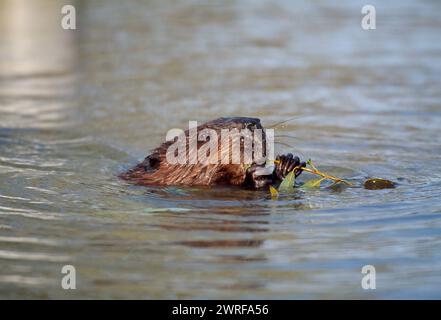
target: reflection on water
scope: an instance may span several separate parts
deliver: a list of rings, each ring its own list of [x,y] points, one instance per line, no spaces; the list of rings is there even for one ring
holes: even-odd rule
[[[63,31],[60,26],[62,1],[48,0],[33,1],[9,0],[0,2],[0,219],[0,296],[4,298],[396,298],[440,298],[441,230],[439,199],[441,195],[440,56],[438,2],[392,1],[377,6],[377,30],[367,32],[360,29],[360,3],[351,1],[335,3],[285,2],[200,2],[76,1],[78,31]],[[163,140],[165,132],[172,127],[186,128],[188,120],[204,121],[221,116],[258,116],[266,127],[292,117],[296,118],[277,129],[277,152],[295,151],[303,158],[312,158],[324,171],[353,180],[358,187],[300,191],[273,201],[268,193],[229,188],[162,188],[134,186],[118,179],[117,174],[132,166]],[[377,291],[367,292],[360,288],[361,266],[371,264],[377,268]],[[72,263],[77,269],[77,291],[61,290],[61,266]],[[395,189],[369,190],[359,187],[368,176],[389,179],[398,184]]]
[[[5,0],[0,5],[0,25],[2,29],[0,75],[1,83],[0,88],[2,127],[16,127],[29,128],[42,127],[47,128],[60,125],[60,121],[65,121],[63,114],[69,99],[74,90],[74,77],[72,72],[76,62],[76,55],[77,51],[73,34],[66,34],[60,27],[58,12],[61,1],[45,1]]]

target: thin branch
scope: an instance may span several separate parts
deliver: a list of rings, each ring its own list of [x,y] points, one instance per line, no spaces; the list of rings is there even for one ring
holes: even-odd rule
[[[343,179],[338,178],[334,176],[329,175],[320,171],[314,166],[310,160],[306,163],[312,167],[312,169],[305,167],[298,166],[293,169],[294,170],[301,170],[312,173],[318,175],[319,175],[325,179],[332,180],[335,182],[331,185],[333,185],[340,182],[352,187],[352,183]],[[280,160],[274,160],[272,161],[276,164],[280,163]]]

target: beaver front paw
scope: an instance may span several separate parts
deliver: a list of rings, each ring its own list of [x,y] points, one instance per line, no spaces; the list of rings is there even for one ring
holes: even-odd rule
[[[295,156],[295,157],[290,153],[286,154],[288,155],[284,155],[278,156],[276,158],[276,164],[275,169],[273,175],[279,180],[283,180],[290,172],[296,168],[294,173],[296,177],[301,174],[302,170],[300,167],[305,167],[307,163],[303,162],[300,162],[300,161],[299,157]]]

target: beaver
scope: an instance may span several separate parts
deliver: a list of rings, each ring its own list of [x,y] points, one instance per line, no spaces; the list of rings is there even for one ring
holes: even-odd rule
[[[120,175],[122,179],[141,185],[186,186],[202,186],[225,185],[239,186],[250,189],[260,189],[279,184],[293,169],[296,177],[303,171],[299,168],[306,166],[305,162],[300,162],[300,158],[289,153],[277,156],[274,167],[270,171],[265,167],[266,151],[266,135],[259,118],[237,117],[223,117],[205,123],[197,127],[197,133],[205,129],[213,129],[220,135],[222,130],[247,129],[253,132],[260,128],[262,139],[262,152],[264,161],[245,164],[243,153],[243,136],[240,141],[241,149],[240,163],[177,163],[171,164],[166,155],[168,149],[176,140],[165,142],[155,149],[139,164]],[[218,150],[218,155],[225,154],[232,156],[234,149],[224,150],[225,146],[219,145]],[[189,139],[185,139],[187,149],[186,154],[190,153]],[[196,145],[199,150],[202,145],[201,141],[197,141]],[[189,130],[185,130],[185,138],[189,137]]]

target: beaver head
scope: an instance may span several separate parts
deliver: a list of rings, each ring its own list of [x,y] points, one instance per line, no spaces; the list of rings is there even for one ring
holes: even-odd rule
[[[184,143],[185,148],[184,161],[174,162],[169,160],[170,150],[178,141],[180,137],[163,143],[152,151],[144,160],[133,168],[121,175],[122,178],[142,185],[183,185],[187,186],[204,185],[216,185],[220,184],[246,186],[257,188],[279,181],[291,170],[300,165],[299,157],[294,157],[290,154],[277,158],[280,160],[273,173],[262,173],[265,164],[266,154],[266,135],[259,118],[237,117],[215,119],[196,127],[197,134],[205,131],[203,129],[210,129],[216,133],[213,137],[218,140],[214,149],[205,148],[214,135],[209,135],[202,139],[200,136],[191,142],[191,129],[184,131],[180,138],[185,138]],[[207,155],[210,161],[190,161],[191,154],[199,153]],[[253,150],[251,156],[247,158],[244,152],[246,143],[249,150]],[[227,137],[227,143],[223,140],[227,132],[244,134],[233,134]],[[255,145],[258,145],[259,155],[255,154]],[[235,143],[241,148],[234,148]],[[300,175],[300,170],[295,173]],[[215,161],[211,161],[214,155]],[[251,145],[247,141],[251,141]]]

